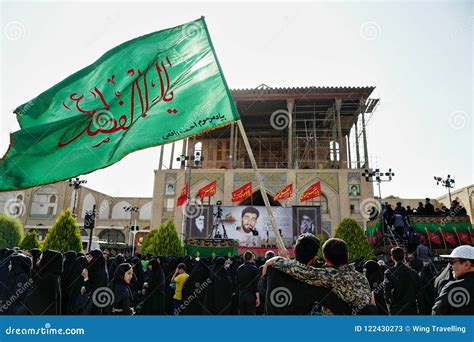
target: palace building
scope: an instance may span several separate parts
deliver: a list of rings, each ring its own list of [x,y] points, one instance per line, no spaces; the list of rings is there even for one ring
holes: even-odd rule
[[[254,155],[264,181],[266,192],[273,207],[292,208],[278,211],[275,216],[293,209],[293,215],[298,215],[296,209],[306,210],[316,208],[316,216],[311,218],[317,227],[314,232],[332,236],[342,218],[351,217],[363,227],[366,220],[361,212],[364,199],[373,199],[373,184],[365,182],[361,174],[365,169],[369,169],[369,149],[366,127],[377,107],[379,99],[370,98],[375,87],[319,87],[273,88],[262,85],[254,89],[237,89],[232,92]],[[176,200],[187,181],[190,185],[190,197],[195,198],[199,189],[216,179],[217,194],[204,200],[204,207],[216,205],[217,201],[221,201],[223,207],[263,206],[263,200],[241,135],[236,124],[232,124],[185,140],[179,150],[171,143],[171,156],[165,161],[163,145],[160,154],[159,167],[155,171],[153,198],[118,198],[95,191],[84,186],[76,192],[67,181],[29,189],[0,194],[0,207],[16,212],[27,230],[35,228],[43,239],[59,212],[68,207],[74,208],[78,216],[79,225],[83,224],[85,212],[95,205],[99,212],[94,233],[101,241],[128,243],[130,226],[139,226],[141,232],[147,232],[169,219],[174,221],[180,236],[189,237],[187,232],[189,224],[183,219],[186,207],[176,207]],[[231,192],[247,182],[253,182],[253,195],[240,203],[231,203]],[[299,199],[304,190],[318,180],[321,185],[321,196],[302,203]],[[174,168],[176,158],[183,156],[202,156],[202,162],[189,168],[185,164]],[[273,201],[273,196],[286,185],[293,183],[293,195],[289,200]],[[206,233],[210,235],[214,219],[210,210],[206,215]],[[137,212],[127,212],[124,207],[139,207]],[[294,236],[299,233],[295,227]]]

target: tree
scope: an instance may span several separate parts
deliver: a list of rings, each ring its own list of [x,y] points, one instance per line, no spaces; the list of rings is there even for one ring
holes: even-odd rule
[[[19,246],[21,250],[30,250],[35,248],[39,248],[40,245],[38,235],[36,231],[32,230],[27,233],[26,233],[21,242]]]
[[[71,210],[68,208],[61,213],[47,234],[43,246],[43,250],[50,249],[56,250],[61,252],[72,251],[80,252],[82,249],[82,245],[79,227],[76,218],[72,215]]]
[[[182,246],[174,224],[170,219],[164,223],[160,225],[159,229],[153,230],[149,233],[145,239],[142,246],[142,253],[149,253],[155,256],[162,255],[173,255],[178,256],[184,254],[184,250]]]
[[[362,229],[356,221],[352,219],[346,218],[338,225],[336,230],[335,237],[343,240],[348,244],[349,258],[350,260],[354,260],[362,257],[366,260],[373,258],[373,250],[368,242],[366,237]]]
[[[0,249],[5,248],[9,248],[18,247],[22,237],[24,231],[23,227],[21,223],[18,219],[5,214],[0,214]]]

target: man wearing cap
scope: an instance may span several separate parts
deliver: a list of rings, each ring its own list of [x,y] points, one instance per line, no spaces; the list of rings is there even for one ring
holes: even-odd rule
[[[465,245],[455,248],[450,255],[441,255],[441,257],[448,259],[452,267],[455,280],[448,282],[442,289],[440,294],[436,300],[432,310],[433,315],[474,315],[474,247]]]

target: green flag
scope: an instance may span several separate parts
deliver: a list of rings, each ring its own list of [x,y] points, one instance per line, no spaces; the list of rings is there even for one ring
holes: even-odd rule
[[[107,52],[96,62],[72,75],[15,110],[22,129],[11,134],[9,150],[0,161],[0,190],[5,191],[41,185],[66,179],[112,165],[133,151],[182,139],[200,132],[222,126],[240,118],[217,60],[204,19],[202,18],[187,24],[149,34],[124,43]]]

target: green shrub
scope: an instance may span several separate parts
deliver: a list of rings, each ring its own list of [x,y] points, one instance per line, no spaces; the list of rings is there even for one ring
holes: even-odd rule
[[[11,248],[18,247],[23,235],[24,231],[22,224],[19,219],[9,216],[5,214],[0,214],[0,249],[5,248]]]
[[[62,212],[48,232],[43,244],[43,250],[49,249],[56,250],[61,252],[72,251],[80,252],[82,249],[82,245],[79,227],[76,218],[72,214],[69,208]]]
[[[348,244],[349,258],[350,260],[354,260],[363,257],[365,261],[372,258],[374,253],[372,248],[368,242],[366,237],[362,229],[356,221],[352,219],[346,218],[338,225],[336,230],[335,237],[343,240]]]

